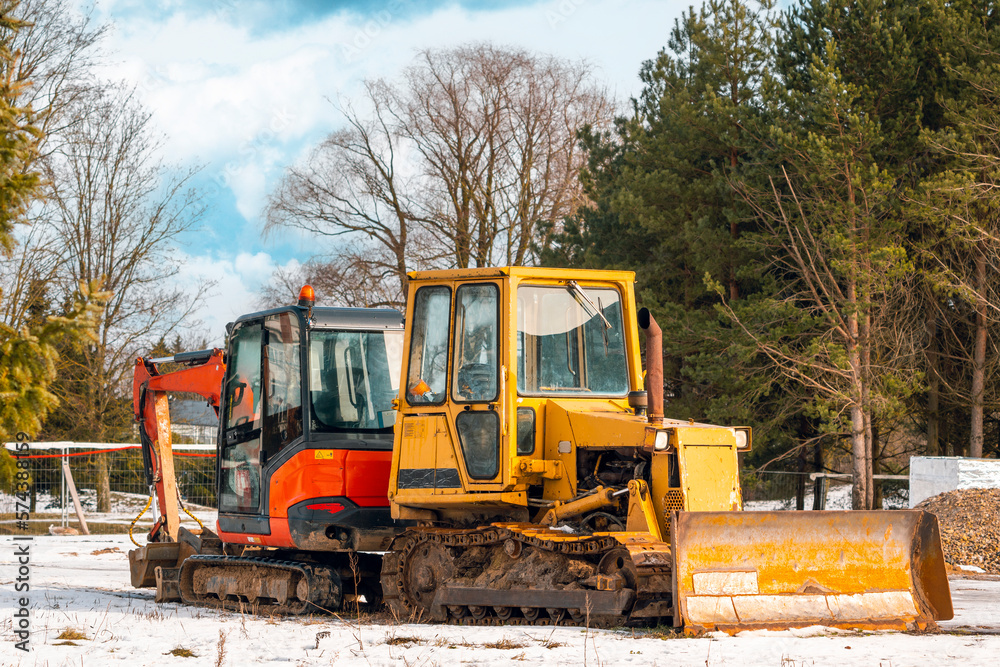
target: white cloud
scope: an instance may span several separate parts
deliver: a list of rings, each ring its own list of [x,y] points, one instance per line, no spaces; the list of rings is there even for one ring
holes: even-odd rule
[[[400,10],[405,1],[385,2],[385,9],[368,15],[340,13],[284,30],[254,32],[237,23],[236,9],[225,2],[196,15],[178,9],[167,20],[133,19],[118,22],[108,45],[120,58],[108,66],[107,74],[137,82],[159,125],[167,135],[166,155],[171,161],[207,163],[230,179],[240,213],[250,221],[258,215],[265,193],[301,149],[303,141],[315,140],[341,123],[328,99],[357,96],[363,78],[394,77],[412,58],[417,49],[488,40],[590,61],[615,93],[623,97],[637,93],[640,87],[636,74],[643,60],[653,57],[665,43],[674,18],[686,8],[689,0],[557,0],[490,10],[469,11],[455,4],[407,19]],[[115,3],[104,3],[101,9],[114,15]]]
[[[225,334],[225,325],[243,315],[257,310],[258,291],[279,268],[293,270],[300,265],[295,258],[282,265],[277,264],[269,254],[264,252],[250,253],[242,252],[229,256],[220,257],[209,255],[181,255],[178,280],[181,287],[192,293],[202,285],[213,283],[202,305],[191,317],[190,322],[199,321],[200,325],[196,333],[205,333],[211,345],[222,345]]]

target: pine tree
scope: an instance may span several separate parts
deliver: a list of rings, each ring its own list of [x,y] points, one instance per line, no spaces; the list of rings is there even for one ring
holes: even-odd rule
[[[37,433],[44,418],[57,402],[50,388],[56,376],[57,345],[68,337],[78,336],[92,326],[102,294],[96,292],[97,284],[81,284],[78,293],[63,315],[48,317],[40,321],[33,316],[34,322],[18,329],[0,321],[0,439],[10,439],[16,432]],[[18,104],[29,82],[19,77],[19,54],[13,46],[17,31],[25,25],[15,17],[18,2],[5,0],[0,3],[0,250],[5,260],[9,259],[16,245],[14,225],[23,222],[24,214],[37,196],[40,179],[36,161],[38,148],[42,135],[36,123],[40,115],[29,107]]]
[[[771,288],[760,280],[764,257],[746,247],[745,237],[757,229],[751,209],[735,194],[729,182],[756,160],[757,129],[766,124],[763,92],[771,88],[773,3],[750,4],[739,0],[713,0],[679,18],[665,49],[639,72],[644,88],[629,117],[617,118],[613,133],[583,133],[589,163],[581,178],[593,205],[566,222],[558,246],[542,257],[545,264],[635,269],[638,296],[664,326],[665,377],[668,414],[726,423],[752,423],[759,428],[753,458],[765,462],[789,448],[793,435],[810,424],[788,417],[801,398],[778,389],[776,376],[726,316],[716,311],[717,296],[706,286],[706,274],[724,286],[727,299],[744,300]]]
[[[986,348],[996,348],[996,326],[1000,319],[1000,292],[993,277],[1000,266],[1000,110],[1000,8],[954,3],[941,12],[944,31],[950,35],[954,46],[947,55],[944,73],[954,94],[940,98],[945,124],[924,131],[921,143],[937,158],[942,170],[921,184],[914,196],[910,212],[922,230],[914,249],[922,265],[927,291],[928,318],[942,334],[935,337],[932,373],[937,385],[935,395],[941,394],[942,412],[952,418],[944,420],[947,443],[942,454],[951,449],[976,457],[984,455],[985,415],[1000,408],[996,385],[1000,366]]]

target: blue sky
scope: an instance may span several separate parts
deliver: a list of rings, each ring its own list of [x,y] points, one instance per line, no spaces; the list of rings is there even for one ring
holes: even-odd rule
[[[490,41],[574,59],[585,59],[595,67],[597,77],[623,102],[640,91],[638,72],[642,62],[664,47],[674,21],[691,3],[675,0],[516,0],[489,2],[482,0],[341,0],[327,3],[316,0],[97,0],[94,18],[114,24],[106,44],[105,75],[134,82],[165,138],[164,160],[179,166],[201,165],[197,186],[204,191],[209,208],[202,231],[188,236],[181,250],[186,258],[182,281],[192,285],[208,279],[218,284],[199,316],[206,332],[221,339],[224,323],[253,308],[254,292],[276,267],[306,260],[316,249],[314,240],[294,235],[262,239],[260,214],[267,196],[287,166],[303,159],[317,142],[343,122],[329,101],[356,99],[364,78],[394,78],[420,48],[453,46],[471,41]]]

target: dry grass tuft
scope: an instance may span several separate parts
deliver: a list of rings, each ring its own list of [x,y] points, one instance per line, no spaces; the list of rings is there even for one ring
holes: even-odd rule
[[[67,628],[62,631],[62,633],[55,638],[61,640],[89,640],[89,638],[81,631],[74,628]]]
[[[393,646],[398,646],[402,645],[408,647],[414,644],[420,644],[423,640],[417,637],[411,636],[393,636],[391,637],[387,637],[384,643]]]
[[[227,636],[220,628],[219,633],[219,642],[217,646],[217,651],[215,667],[221,667],[225,664],[226,652],[226,642]]]
[[[483,648],[505,650],[509,650],[525,648],[527,644],[516,642],[506,638],[497,641],[483,644]]]
[[[167,653],[178,657],[198,657],[194,652],[189,649],[184,648],[180,647],[176,647]]]

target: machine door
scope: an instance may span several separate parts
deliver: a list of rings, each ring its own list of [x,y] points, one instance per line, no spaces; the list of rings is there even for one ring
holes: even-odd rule
[[[262,375],[263,321],[238,323],[232,334],[224,387],[220,462],[218,471],[219,509],[222,513],[254,514],[259,512],[261,489]]]
[[[500,287],[493,283],[468,283],[458,287],[455,294],[452,377],[450,390],[453,403],[460,407],[455,413],[455,426],[465,467],[471,482],[493,482],[499,475],[501,468],[501,422],[498,405],[502,399],[500,395],[500,345],[499,332],[500,310]]]
[[[302,392],[302,361],[301,338],[298,318],[292,313],[287,311],[268,316],[264,322],[263,347],[263,364],[264,410],[261,441],[262,445],[261,464],[264,468],[281,451],[303,435]]]

